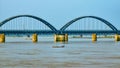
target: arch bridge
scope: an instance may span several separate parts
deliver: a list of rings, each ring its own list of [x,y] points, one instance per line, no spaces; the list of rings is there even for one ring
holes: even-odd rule
[[[82,16],[84,17],[79,17],[72,20],[67,23],[60,29],[60,33],[75,34],[75,35],[78,34],[94,34],[92,33],[99,34],[120,34],[120,30],[119,32],[118,29],[109,22],[108,21],[103,19],[99,17],[93,16]]]
[[[49,23],[43,19],[35,16],[29,15],[17,15],[19,16],[14,16],[9,18],[5,20],[0,23],[0,33],[9,34],[31,34],[35,33],[40,34],[53,34],[57,32],[57,29]]]
[[[102,18],[94,16],[84,16],[76,18],[72,20],[67,23],[61,28],[59,29],[61,30],[58,30],[48,22],[45,20],[41,18],[31,15],[17,15],[19,16],[14,16],[9,18],[5,20],[0,23],[0,35],[1,34],[10,35],[29,35],[34,34],[45,35],[56,34],[55,36],[55,40],[61,40],[62,37],[62,41],[64,40],[68,40],[68,35],[90,35],[94,34],[93,37],[96,38],[96,35],[109,35],[120,34],[120,31],[114,26],[109,22],[106,20]],[[116,40],[120,40],[120,37],[118,35],[114,38],[116,38]],[[38,37],[35,35],[33,39]],[[1,35],[0,36],[1,39]]]

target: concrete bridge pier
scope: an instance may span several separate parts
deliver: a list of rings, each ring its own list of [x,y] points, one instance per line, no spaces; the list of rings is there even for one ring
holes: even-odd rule
[[[33,43],[37,43],[38,41],[38,35],[37,34],[33,34],[32,37],[32,41]]]
[[[5,43],[5,34],[0,34],[0,43]]]
[[[116,42],[120,41],[120,35],[116,34],[115,36],[115,40]]]
[[[68,42],[68,34],[65,34],[65,42]]]
[[[55,34],[54,37],[54,41],[57,42],[68,42],[68,34]]]
[[[92,34],[92,42],[96,42],[97,40],[97,35],[96,34]]]

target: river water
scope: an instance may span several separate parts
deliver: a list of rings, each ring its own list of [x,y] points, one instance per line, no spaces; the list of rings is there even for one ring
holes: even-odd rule
[[[98,41],[94,43],[91,42],[91,39],[79,39],[81,38],[74,39],[70,38],[68,43],[54,43],[53,38],[39,38],[39,42],[37,43],[32,43],[30,39],[22,38],[16,38],[18,37],[12,38],[8,37],[7,39],[6,37],[6,43],[2,44],[0,44],[0,68],[120,68],[120,42],[114,42],[114,39],[98,39]],[[58,46],[61,45],[65,45],[65,47],[63,48],[54,48],[51,46]]]

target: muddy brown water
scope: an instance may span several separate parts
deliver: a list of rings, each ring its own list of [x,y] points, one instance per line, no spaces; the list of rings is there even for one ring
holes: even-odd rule
[[[98,39],[98,41],[94,43],[92,43],[90,39],[69,39],[69,42],[67,43],[55,43],[53,42],[53,38],[39,38],[40,41],[37,43],[32,43],[30,39],[20,38],[7,38],[6,41],[6,43],[2,44],[0,44],[0,68],[120,68],[120,42],[114,42],[114,39]],[[59,46],[61,45],[65,45],[65,47],[63,48],[52,48],[52,46]]]

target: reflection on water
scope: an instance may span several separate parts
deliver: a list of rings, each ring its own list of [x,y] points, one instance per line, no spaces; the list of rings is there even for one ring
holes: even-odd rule
[[[94,43],[91,42],[91,40],[81,39],[70,39],[68,43],[54,43],[52,38],[48,38],[47,40],[42,40],[42,38],[38,39],[41,40],[37,43],[32,43],[31,40],[27,40],[24,38],[7,38],[6,41],[6,43],[2,44],[0,44],[0,68],[120,68],[120,42],[114,42],[114,39],[99,39],[98,42]],[[63,48],[54,48],[51,46],[58,46],[61,45],[65,45],[65,47]]]

